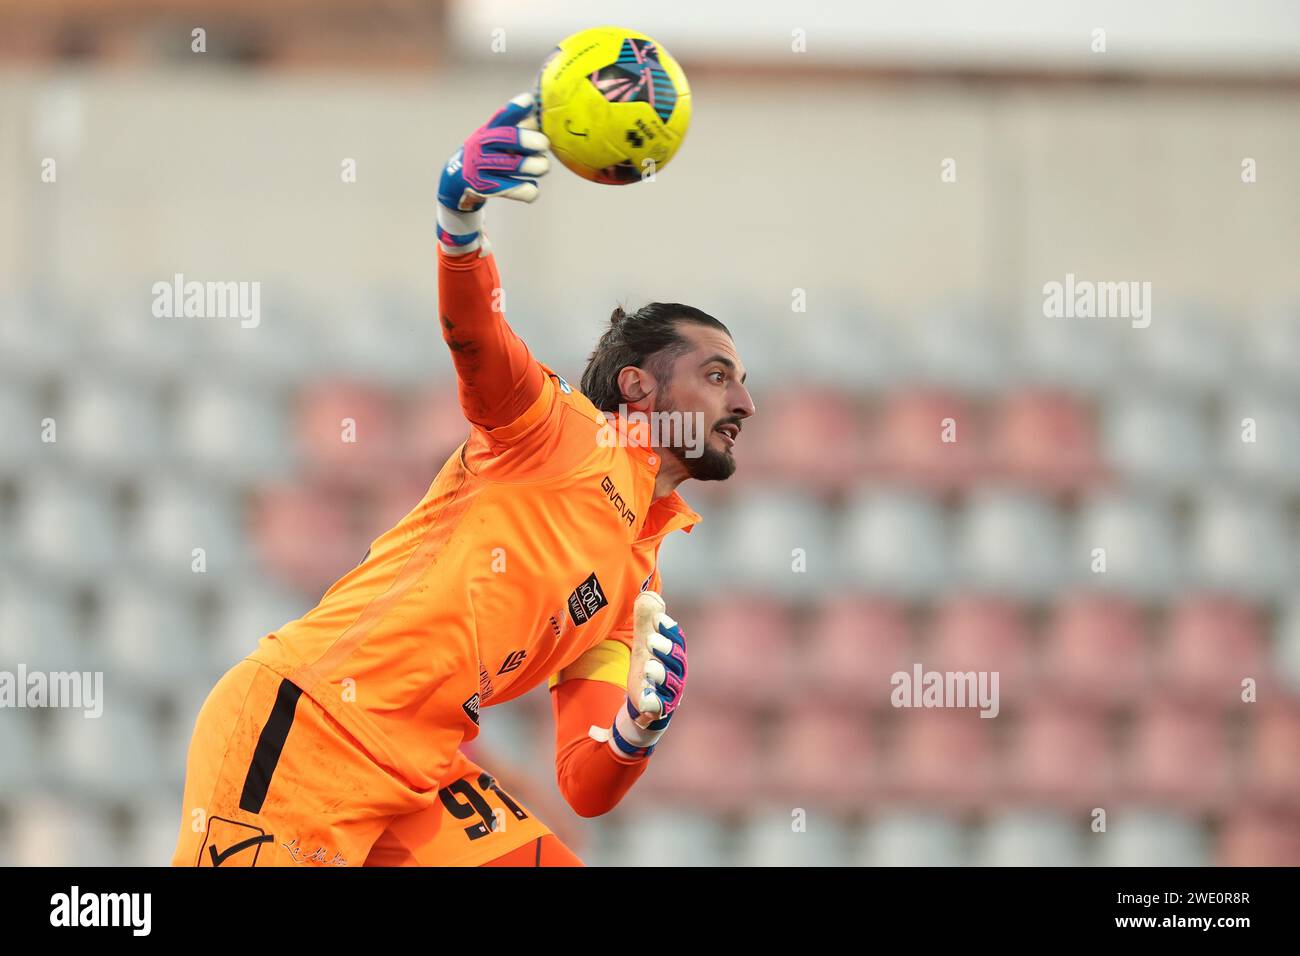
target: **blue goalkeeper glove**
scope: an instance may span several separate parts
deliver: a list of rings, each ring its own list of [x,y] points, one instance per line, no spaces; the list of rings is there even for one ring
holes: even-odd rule
[[[550,141],[538,128],[534,97],[531,93],[522,93],[514,97],[485,124],[474,132],[448,161],[441,175],[438,191],[438,239],[443,250],[451,254],[463,254],[478,250],[485,256],[490,251],[482,232],[483,207],[487,198],[498,196],[531,203],[539,193],[535,178],[549,171],[549,160],[544,154]]]
[[[610,744],[624,759],[650,756],[667,728],[683,697],[688,669],[684,630],[665,612],[665,604],[657,593],[648,590],[639,595],[634,606],[634,640],[627,698],[615,717],[610,734]]]

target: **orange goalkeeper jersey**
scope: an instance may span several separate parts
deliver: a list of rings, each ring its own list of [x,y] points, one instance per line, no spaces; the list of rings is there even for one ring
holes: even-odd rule
[[[605,416],[561,377],[536,361],[494,308],[500,285],[494,259],[471,254],[452,258],[439,251],[442,330],[458,369],[461,403],[471,424],[468,438],[446,461],[424,498],[393,528],[373,541],[365,560],[337,581],[310,612],[264,638],[252,657],[295,683],[340,723],[370,757],[420,791],[438,786],[461,740],[477,736],[480,708],[513,699],[569,667],[592,648],[631,643],[631,608],[639,590],[658,587],[657,554],[662,537],[677,529],[689,530],[700,518],[676,492],[651,502],[659,461],[654,448],[609,442]],[[617,679],[582,665],[571,676]]]

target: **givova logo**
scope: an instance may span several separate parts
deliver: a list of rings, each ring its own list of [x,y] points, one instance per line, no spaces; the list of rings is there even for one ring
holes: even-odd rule
[[[90,893],[82,894],[78,886],[74,885],[69,893],[58,893],[52,896],[50,922],[53,927],[131,927],[135,936],[148,936],[151,930],[151,893]]]

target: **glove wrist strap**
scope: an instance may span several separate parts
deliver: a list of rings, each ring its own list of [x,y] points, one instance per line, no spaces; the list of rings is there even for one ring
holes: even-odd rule
[[[467,212],[459,212],[439,203],[437,209],[437,230],[438,240],[444,251],[451,255],[461,255],[478,250],[482,244],[483,209]]]
[[[623,758],[649,756],[666,730],[667,719],[656,720],[651,726],[662,725],[657,729],[650,729],[639,724],[637,719],[643,716],[636,712],[630,700],[625,699],[624,706],[620,707],[615,717],[611,730],[609,744]]]

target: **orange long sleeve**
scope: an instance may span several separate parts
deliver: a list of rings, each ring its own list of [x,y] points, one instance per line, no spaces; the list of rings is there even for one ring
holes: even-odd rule
[[[623,688],[602,680],[570,679],[555,685],[551,692],[557,732],[556,745],[556,768],[559,787],[565,799],[576,813],[584,817],[600,816],[615,807],[648,766],[649,758],[626,759],[615,754],[608,742],[599,741],[588,735],[592,726],[608,728],[627,694]]]
[[[493,256],[480,257],[477,253],[450,255],[438,248],[439,317],[442,335],[450,350],[458,378],[460,403],[468,421],[482,428],[491,429],[508,425],[529,409],[544,387],[544,373],[521,338],[509,326],[500,307],[501,283]]]

